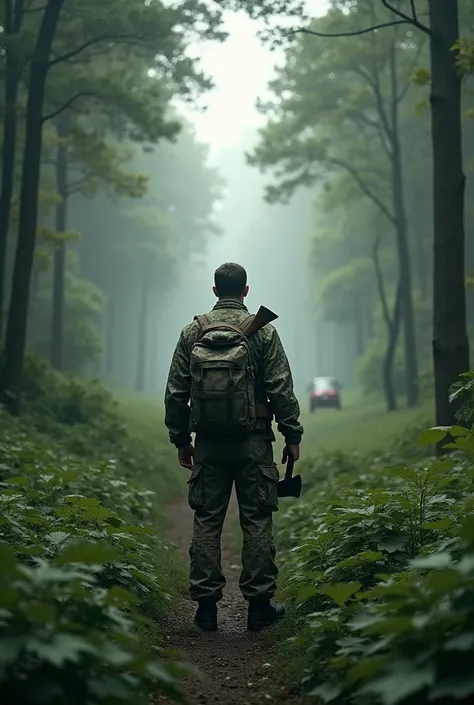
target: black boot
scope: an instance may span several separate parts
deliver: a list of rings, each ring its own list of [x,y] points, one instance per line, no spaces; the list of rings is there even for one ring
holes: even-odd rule
[[[285,616],[285,607],[279,604],[275,605],[272,605],[269,599],[253,599],[249,600],[247,629],[253,631],[259,631],[271,625]]]
[[[195,623],[201,631],[212,632],[217,631],[217,605],[215,600],[200,600],[198,604],[199,604],[195,614]]]

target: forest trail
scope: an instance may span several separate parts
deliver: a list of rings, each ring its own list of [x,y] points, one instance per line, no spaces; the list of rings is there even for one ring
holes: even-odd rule
[[[248,632],[246,628],[247,604],[242,598],[238,585],[240,566],[239,550],[233,536],[229,536],[229,525],[235,523],[238,512],[236,500],[234,495],[230,505],[222,542],[222,564],[227,580],[224,596],[219,605],[219,629],[217,633],[202,633],[191,625],[196,605],[189,599],[183,599],[180,617],[186,626],[177,627],[176,633],[170,635],[169,647],[179,651],[204,674],[206,680],[187,678],[184,683],[184,692],[189,705],[260,705],[265,702],[283,702],[297,705],[302,701],[286,688],[280,690],[277,699],[273,680],[271,660],[268,654],[268,646],[260,634]],[[193,514],[184,498],[170,507],[168,513],[170,525],[169,538],[177,544],[186,559],[192,532]],[[163,704],[173,702],[162,695],[155,695],[152,702]]]

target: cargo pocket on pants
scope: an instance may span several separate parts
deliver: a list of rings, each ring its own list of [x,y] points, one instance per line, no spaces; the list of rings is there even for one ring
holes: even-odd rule
[[[190,477],[188,481],[188,503],[191,509],[196,510],[194,511],[201,509],[204,505],[204,501],[203,468],[202,464],[195,464],[192,469]]]
[[[277,486],[279,478],[279,472],[275,463],[271,465],[260,465],[258,469],[258,499],[260,508],[269,511],[278,511],[278,495]]]

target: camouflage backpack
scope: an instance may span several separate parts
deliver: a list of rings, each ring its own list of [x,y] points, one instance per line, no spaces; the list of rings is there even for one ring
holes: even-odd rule
[[[262,405],[255,403],[255,373],[253,353],[247,333],[254,316],[250,315],[239,325],[227,323],[211,323],[206,315],[194,317],[201,329],[192,348],[190,358],[191,384],[191,430],[197,433],[215,436],[245,434],[252,431]]]

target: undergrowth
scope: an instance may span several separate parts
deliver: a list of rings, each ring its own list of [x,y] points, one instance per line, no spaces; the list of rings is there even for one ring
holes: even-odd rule
[[[183,565],[172,547],[162,539],[160,505],[179,487],[160,459],[160,448],[156,436],[145,439],[130,431],[121,409],[109,393],[98,384],[55,373],[32,358],[26,371],[23,418],[15,421],[0,410],[0,688],[2,705],[65,705],[148,704],[150,692],[162,691],[179,701],[181,677],[191,668],[168,657],[164,636],[176,599],[184,583]]]
[[[402,458],[406,446],[399,446],[394,458],[382,454],[363,457],[339,453],[321,456],[308,470],[307,492],[302,502],[291,504],[277,523],[283,581],[283,595],[293,607],[289,620],[279,635],[288,639],[280,649],[281,671],[285,679],[291,677],[311,702],[404,705],[432,702],[449,703],[472,702],[474,683],[472,664],[474,653],[474,432],[459,426],[450,428],[452,455],[441,459],[427,458],[426,449],[447,436],[447,429],[433,429],[422,435],[420,447],[410,462]],[[463,418],[472,410],[471,390],[474,375],[466,376],[456,392],[469,395]]]

